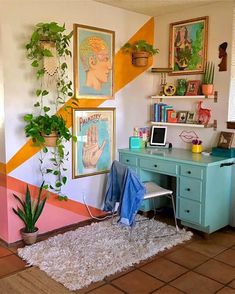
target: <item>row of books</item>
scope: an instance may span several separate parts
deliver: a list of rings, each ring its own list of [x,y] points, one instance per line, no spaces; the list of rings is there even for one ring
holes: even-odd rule
[[[177,113],[173,108],[173,106],[165,104],[166,103],[154,103],[153,106],[152,117],[153,121],[158,122],[168,122],[172,123],[177,122]]]

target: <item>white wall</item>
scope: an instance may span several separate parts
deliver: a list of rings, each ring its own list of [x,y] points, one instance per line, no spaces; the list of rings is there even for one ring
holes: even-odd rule
[[[229,88],[230,68],[229,59],[230,61],[232,38],[232,19],[233,11],[232,7],[233,3],[232,1],[222,1],[222,2],[203,6],[193,9],[189,9],[179,12],[162,16],[155,19],[155,45],[160,49],[160,53],[156,57],[154,61],[154,67],[168,67],[169,39],[169,24],[174,22],[181,21],[204,16],[209,16],[208,45],[208,60],[215,62],[216,66],[215,77],[215,90],[217,90],[219,95],[218,103],[215,103],[211,100],[203,102],[203,107],[208,108],[212,110],[212,116],[211,121],[216,118],[218,122],[217,132],[212,129],[200,129],[196,128],[192,129],[188,128],[170,127],[168,129],[168,140],[172,142],[174,147],[190,148],[190,144],[182,142],[178,135],[184,130],[188,131],[192,130],[195,131],[202,140],[204,148],[210,148],[217,145],[218,135],[219,131],[226,131],[226,122],[228,118],[228,106]],[[228,70],[225,72],[219,72],[217,66],[221,61],[218,57],[218,46],[224,41],[228,42]],[[191,100],[175,101],[171,100],[166,102],[172,104],[176,110],[185,110],[196,111],[196,100]],[[176,83],[177,78],[185,78],[188,80],[201,79],[201,75],[191,75],[181,76],[167,77],[168,82]],[[153,93],[156,94],[156,89],[159,88],[159,74],[154,74],[154,82]],[[235,147],[235,139],[233,144]]]
[[[72,1],[42,1],[30,0],[14,1],[12,0],[0,2],[0,19],[2,31],[2,38],[1,47],[3,64],[4,80],[5,102],[5,110],[6,151],[7,161],[24,145],[27,140],[24,134],[24,123],[22,118],[25,113],[32,112],[34,102],[34,98],[32,91],[35,87],[35,80],[31,70],[30,63],[26,58],[26,52],[24,47],[31,35],[33,26],[40,22],[48,22],[55,21],[61,24],[65,23],[68,34],[72,29],[73,23],[77,23],[92,26],[114,30],[116,35],[116,52],[150,17],[116,8],[115,8],[88,0]],[[106,102],[100,107],[107,106],[112,106],[116,107],[117,119],[116,127],[117,131],[117,147],[128,147],[128,138],[132,133],[133,126],[146,124],[146,116],[148,110],[146,106],[146,95],[150,95],[152,92],[151,88],[152,84],[148,85],[148,79],[146,74],[144,74],[116,94],[116,99],[111,101]],[[100,207],[102,203],[104,186],[106,175],[99,175],[77,179],[72,179],[72,159],[68,164],[68,183],[63,191],[69,198],[82,202],[82,195],[84,192],[88,203],[94,206]],[[29,183],[39,186],[41,182],[38,170],[38,165],[37,154],[13,171],[10,175]],[[72,59],[69,63],[70,71],[70,76],[72,79]],[[67,147],[71,150],[70,143]]]

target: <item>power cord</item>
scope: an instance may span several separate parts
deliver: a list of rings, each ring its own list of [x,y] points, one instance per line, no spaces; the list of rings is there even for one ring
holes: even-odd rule
[[[89,214],[92,219],[99,220],[103,220],[108,219],[112,217],[117,215],[117,212],[113,213],[115,214],[109,215],[108,215],[104,217],[99,218],[94,216],[91,212],[90,209],[85,200],[85,196],[83,192],[83,200],[84,204],[86,207]]]

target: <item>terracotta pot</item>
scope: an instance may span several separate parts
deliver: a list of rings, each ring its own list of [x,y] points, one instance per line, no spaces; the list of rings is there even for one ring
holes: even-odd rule
[[[215,94],[214,93],[214,85],[212,84],[202,84],[202,91],[203,95],[207,96]]]
[[[54,147],[56,146],[56,142],[58,138],[58,136],[56,132],[53,132],[49,135],[47,135],[42,133],[42,135],[45,141],[44,145],[48,147]]]
[[[20,231],[22,238],[25,244],[30,245],[35,243],[37,239],[38,232],[38,228],[36,227],[35,226],[36,231],[31,233],[27,233],[23,230],[25,230],[25,228],[22,228]]]
[[[147,65],[148,64],[148,60],[149,54],[148,52],[145,52],[141,51],[143,52],[138,52],[132,53],[132,64],[138,67],[143,67]]]

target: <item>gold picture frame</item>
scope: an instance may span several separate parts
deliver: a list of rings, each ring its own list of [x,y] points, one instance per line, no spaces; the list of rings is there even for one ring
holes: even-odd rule
[[[115,156],[115,130],[116,108],[91,108],[87,109],[73,109],[73,126],[72,130],[73,134],[77,138],[77,142],[73,142],[73,178],[76,178],[94,175],[109,172],[110,168]]]
[[[74,24],[73,27],[73,54],[74,58],[73,62],[74,72],[74,94],[75,98],[90,99],[108,99],[113,98],[114,94],[114,56],[115,36],[115,32],[110,30],[79,24]]]
[[[169,57],[169,67],[172,68],[172,72],[168,74],[171,75],[199,74],[204,72],[205,65],[207,57],[208,28],[208,16],[201,17],[177,22],[170,24]]]

